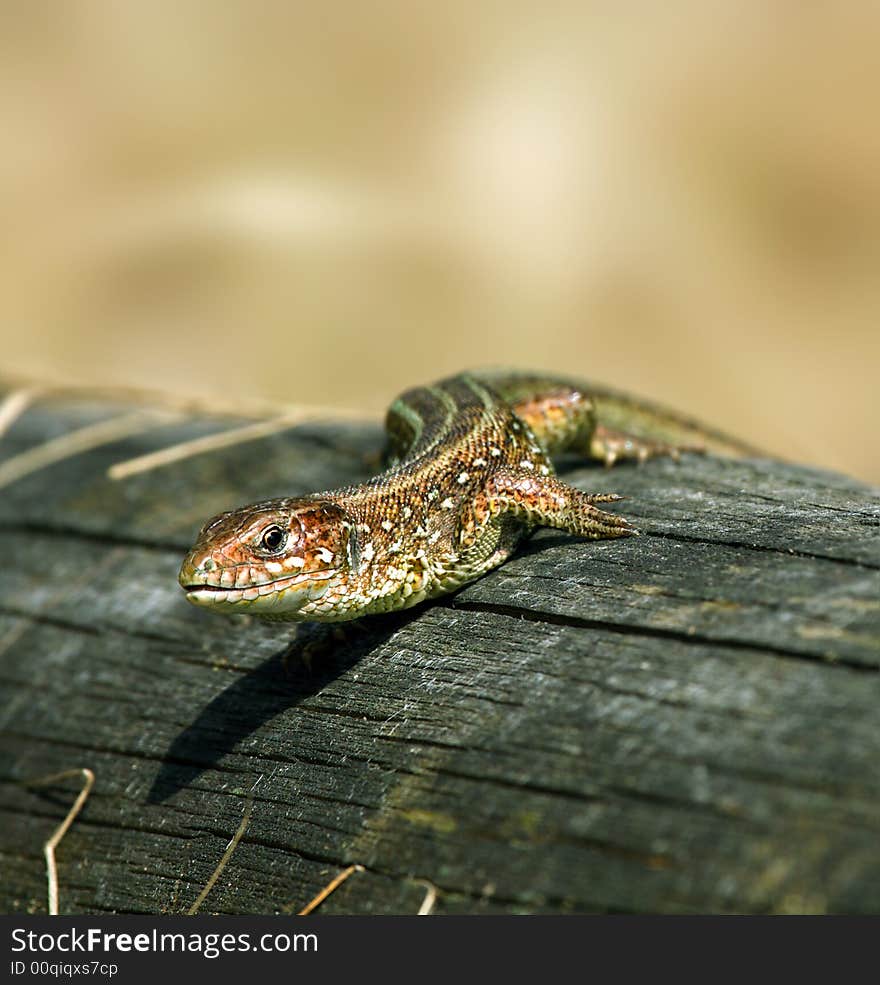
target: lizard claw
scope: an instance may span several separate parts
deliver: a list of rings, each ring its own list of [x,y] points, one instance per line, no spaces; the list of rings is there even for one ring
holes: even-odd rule
[[[591,451],[592,455],[601,459],[606,467],[610,467],[621,459],[635,459],[640,465],[651,458],[665,455],[678,462],[682,451],[702,452],[704,448],[700,445],[673,445],[663,441],[630,435],[603,425],[598,425],[592,438]]]

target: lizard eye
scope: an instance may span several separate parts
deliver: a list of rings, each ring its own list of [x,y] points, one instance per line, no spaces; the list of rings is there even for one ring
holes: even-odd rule
[[[262,534],[260,541],[261,546],[266,552],[275,553],[282,549],[285,543],[287,538],[285,533],[280,526],[273,524],[265,529]]]

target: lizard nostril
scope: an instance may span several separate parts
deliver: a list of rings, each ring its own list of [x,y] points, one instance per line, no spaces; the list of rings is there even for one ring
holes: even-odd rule
[[[216,567],[216,563],[213,559],[209,557],[204,560],[199,567],[205,572],[210,572],[214,571]]]

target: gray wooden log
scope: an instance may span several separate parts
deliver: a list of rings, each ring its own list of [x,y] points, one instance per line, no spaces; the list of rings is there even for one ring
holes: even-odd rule
[[[175,583],[179,560],[205,517],[248,500],[319,489],[363,479],[374,471],[383,436],[378,426],[305,425],[114,481],[106,472],[114,463],[243,422],[199,417],[126,419],[115,440],[74,454],[49,440],[133,412],[126,401],[69,396],[35,403],[13,422],[2,439],[0,473],[0,668],[3,696],[0,718],[0,907],[7,912],[45,911],[43,844],[74,802],[75,781],[33,790],[20,782],[79,766],[95,771],[95,790],[58,849],[61,912],[186,912],[204,889],[245,816],[245,832],[201,908],[204,913],[293,913],[346,865],[365,866],[322,905],[324,913],[415,913],[430,881],[438,890],[437,912],[878,912],[880,903],[880,497],[844,476],[768,460],[730,461],[692,456],[605,471],[575,462],[566,477],[583,489],[620,491],[643,537],[591,544],[548,532],[537,535],[511,562],[456,595],[401,615],[367,621],[359,636],[336,643],[307,670],[296,654],[316,630],[219,617],[189,607]]]

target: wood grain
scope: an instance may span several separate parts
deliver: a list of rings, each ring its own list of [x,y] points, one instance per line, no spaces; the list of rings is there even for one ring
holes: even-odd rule
[[[552,533],[538,534],[512,561],[459,594],[397,616],[372,618],[340,641],[322,630],[216,617],[188,606],[176,584],[176,569],[198,526],[211,514],[253,499],[311,491],[363,479],[375,471],[382,440],[378,426],[310,423],[115,481],[106,474],[112,464],[245,423],[189,414],[52,462],[0,491],[0,689],[0,908],[7,912],[44,912],[46,879],[42,847],[77,795],[75,783],[37,790],[20,784],[47,774],[85,767],[95,771],[95,789],[57,851],[61,912],[185,912],[198,899],[248,812],[244,832],[199,912],[295,913],[348,864],[364,866],[321,905],[322,913],[415,913],[425,897],[424,879],[437,887],[436,913],[558,912],[879,912],[880,891],[880,495],[853,479],[778,462],[694,457],[605,470],[574,464],[565,477],[587,491],[615,491],[630,497],[621,507],[644,534],[626,541],[586,543]],[[10,424],[0,444],[4,461],[59,436],[133,411],[130,402],[69,396],[37,399]]]

